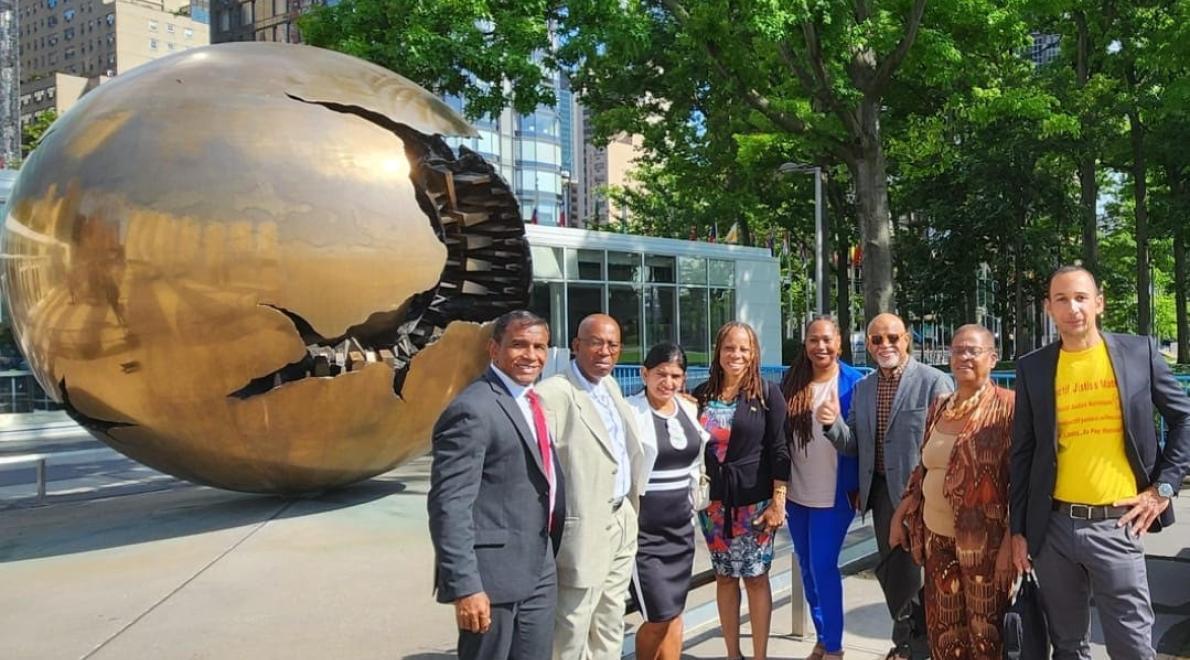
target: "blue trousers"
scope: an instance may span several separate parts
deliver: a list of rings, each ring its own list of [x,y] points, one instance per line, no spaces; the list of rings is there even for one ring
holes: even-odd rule
[[[811,615],[818,639],[829,653],[841,652],[844,622],[842,578],[838,564],[840,553],[847,531],[855,513],[844,495],[839,493],[832,508],[817,508],[807,507],[791,502],[786,502],[788,526],[801,572],[806,599],[810,607]]]

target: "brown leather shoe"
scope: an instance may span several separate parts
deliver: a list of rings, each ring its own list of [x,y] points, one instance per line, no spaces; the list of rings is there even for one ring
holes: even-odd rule
[[[804,660],[823,660],[826,653],[825,647],[820,643],[816,643],[810,654]]]

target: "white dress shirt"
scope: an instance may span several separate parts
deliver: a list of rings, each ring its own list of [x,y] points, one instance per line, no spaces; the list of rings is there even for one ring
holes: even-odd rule
[[[626,438],[625,423],[613,401],[604,381],[608,376],[593,384],[579,369],[576,362],[572,360],[571,367],[576,377],[595,403],[597,411],[608,433],[617,466],[615,489],[612,500],[620,500],[628,495],[631,489],[632,473]]]
[[[509,377],[493,363],[489,366],[499,378],[512,397],[523,416],[530,431],[533,440],[536,446],[540,446],[531,406],[526,395],[532,388],[528,386],[521,385]],[[550,512],[554,510],[556,491],[555,485],[551,482],[549,491],[550,499]],[[554,450],[552,439],[550,439],[551,455]]]

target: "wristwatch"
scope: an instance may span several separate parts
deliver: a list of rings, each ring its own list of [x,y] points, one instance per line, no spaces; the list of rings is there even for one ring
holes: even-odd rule
[[[1156,487],[1158,495],[1164,498],[1168,499],[1173,497],[1175,493],[1173,486],[1164,482],[1156,482]]]

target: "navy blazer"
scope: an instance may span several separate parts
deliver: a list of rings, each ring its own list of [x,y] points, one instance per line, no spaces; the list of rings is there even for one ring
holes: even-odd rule
[[[555,571],[554,556],[560,540],[566,511],[563,472],[553,452],[556,489],[552,534],[547,536],[549,512],[549,488],[539,450],[522,412],[498,376],[490,368],[447,406],[434,427],[432,446],[431,486],[427,500],[430,533],[435,552],[435,585],[439,602],[448,603],[483,590],[492,603],[518,602],[530,596],[545,573]]]
[[[1190,401],[1151,338],[1102,332],[1119,391],[1125,432],[1125,450],[1140,492],[1158,481],[1172,485],[1176,492],[1190,467]],[[1016,370],[1014,423],[1010,479],[1010,521],[1012,533],[1026,536],[1030,553],[1036,555],[1040,551],[1052,510],[1053,494],[1057,471],[1057,433],[1054,389],[1060,346],[1058,341],[1018,359]],[[1164,418],[1168,429],[1164,447],[1159,445],[1154,416],[1154,406]],[[1172,505],[1151,526],[1150,531],[1158,531],[1174,522]]]

